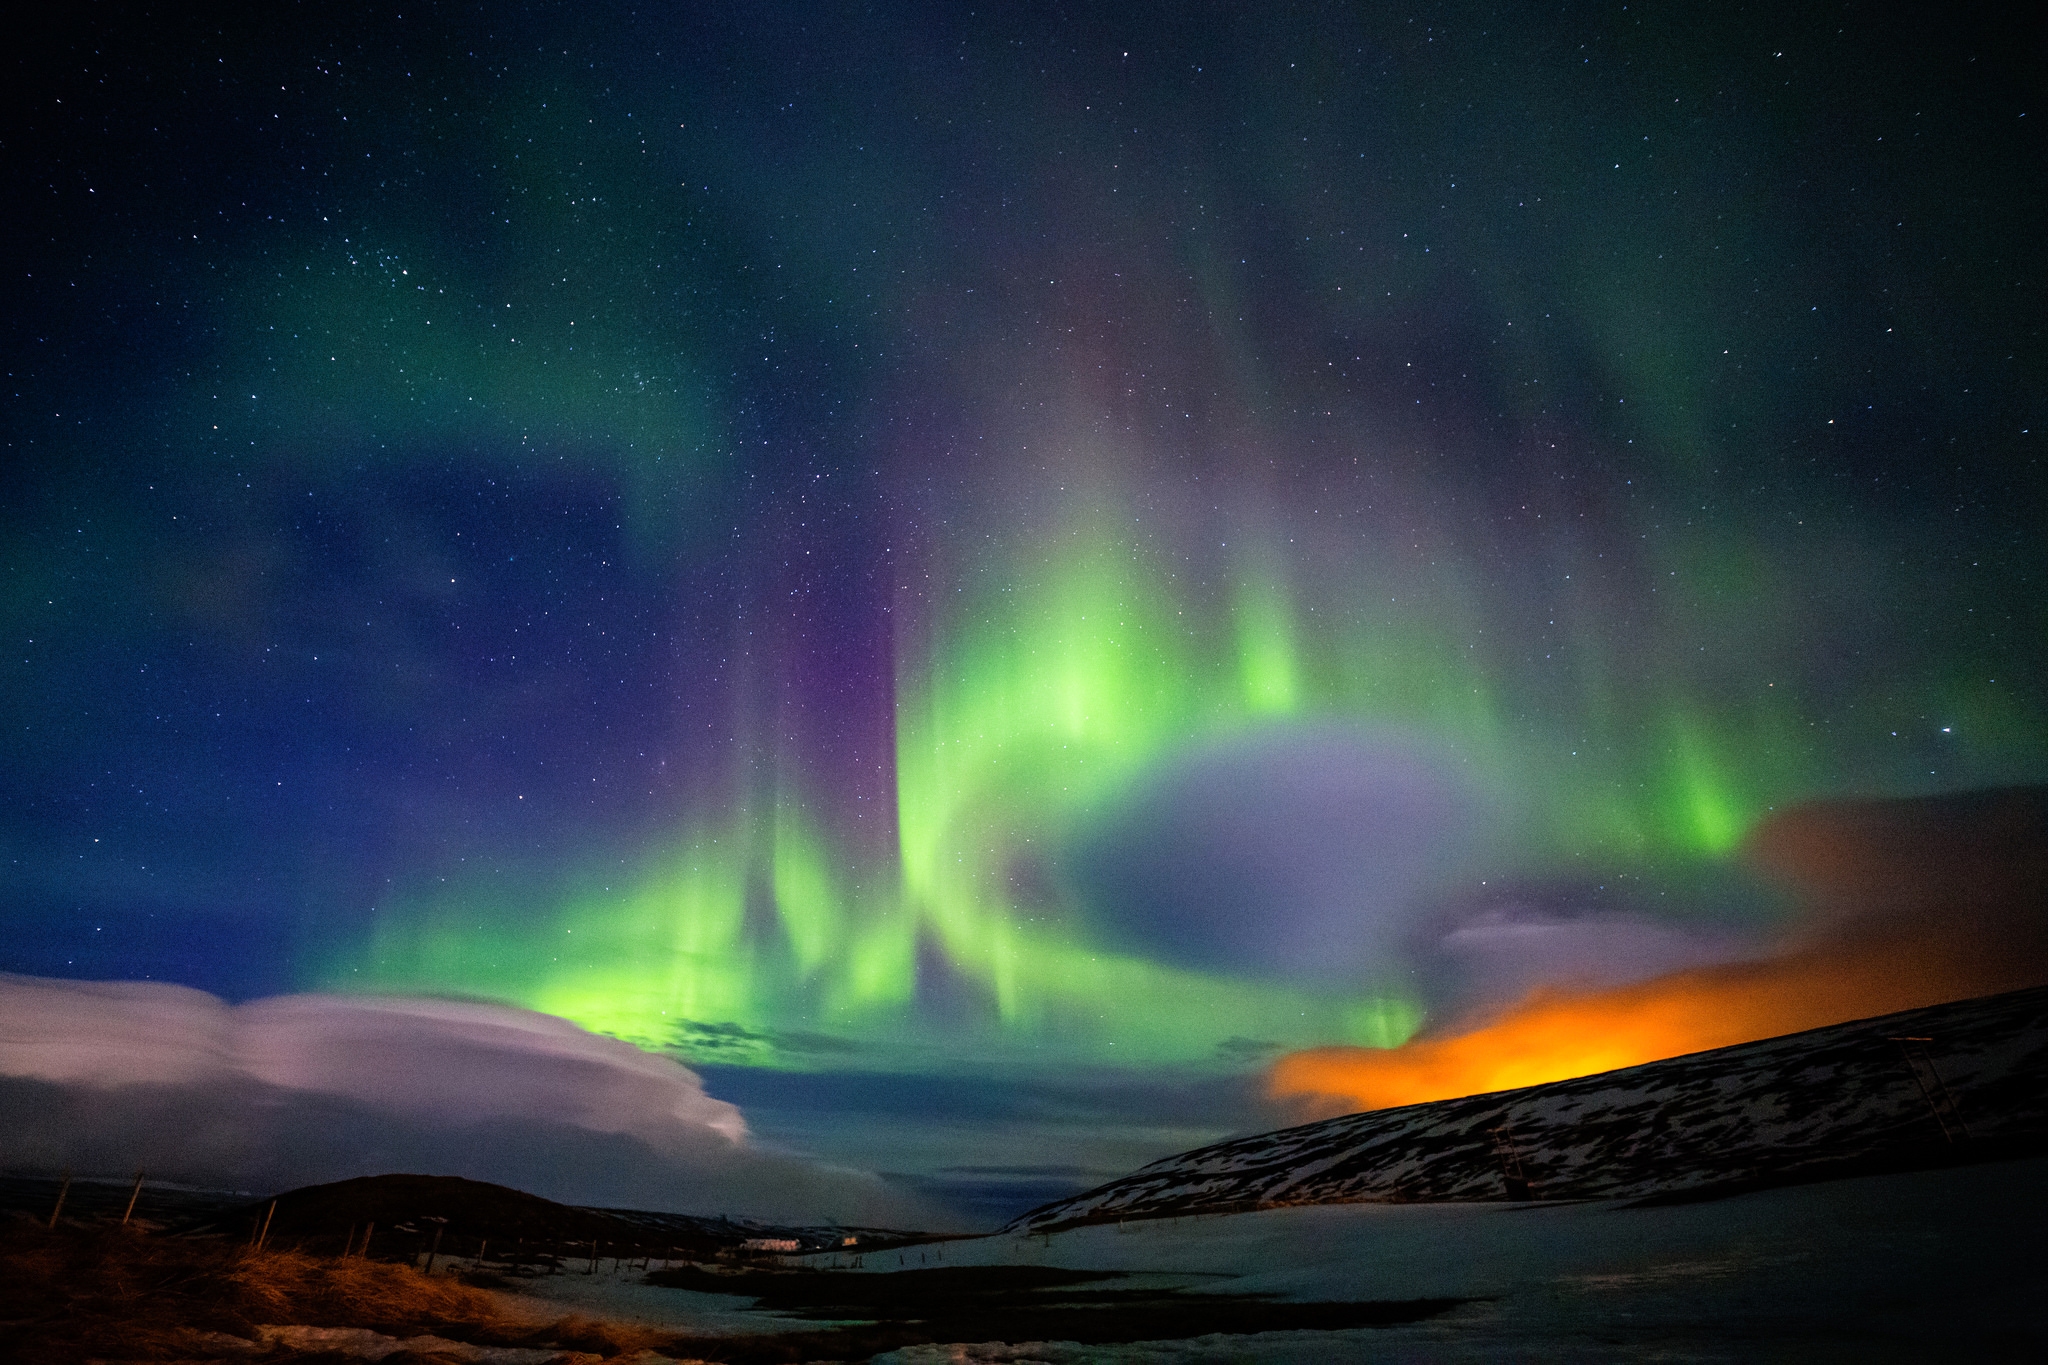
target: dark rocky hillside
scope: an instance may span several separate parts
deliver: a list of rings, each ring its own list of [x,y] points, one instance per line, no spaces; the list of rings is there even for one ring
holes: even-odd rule
[[[1083,1223],[1337,1202],[1618,1198],[1691,1200],[1769,1185],[2048,1152],[2048,987],[1909,1011],[1517,1090],[1356,1114],[1209,1146],[1160,1160],[1126,1177],[1022,1215],[1007,1230],[1032,1234]]]

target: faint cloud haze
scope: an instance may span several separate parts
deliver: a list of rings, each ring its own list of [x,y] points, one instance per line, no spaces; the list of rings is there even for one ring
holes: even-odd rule
[[[1438,1032],[1487,1017],[1536,990],[1594,990],[1618,987],[1676,971],[1753,958],[1769,952],[1772,930],[1791,914],[1787,906],[1765,915],[1746,905],[1733,914],[1715,892],[1738,896],[1749,887],[1727,886],[1705,889],[1646,883],[1619,894],[1609,885],[1504,886],[1463,900],[1419,921],[1410,953]]]
[[[1320,981],[1390,971],[1400,959],[1399,943],[1440,883],[1464,856],[1479,820],[1477,804],[1450,761],[1413,736],[1325,722],[1269,726],[1194,749],[1158,765],[1088,826],[1069,854],[1066,874],[1103,933],[1134,950],[1197,969]]]
[[[1567,924],[1505,920],[1457,931],[1492,940],[1493,956],[1518,956],[1528,972],[1523,997],[1473,1026],[1457,1017],[1398,1048],[1321,1047],[1281,1057],[1270,1074],[1271,1093],[1318,1114],[1380,1108],[1531,1085],[1937,1003],[2033,986],[2048,980],[2048,788],[2018,788],[1925,799],[1817,804],[1781,813],[1759,824],[1747,846],[1749,864],[1793,891],[1800,910],[1790,925],[1737,960],[1686,965],[1686,952],[1712,953],[1715,945],[1607,922],[1579,931]],[[1629,981],[1642,965],[1675,955],[1673,971]],[[1603,965],[1619,980],[1598,980]]]

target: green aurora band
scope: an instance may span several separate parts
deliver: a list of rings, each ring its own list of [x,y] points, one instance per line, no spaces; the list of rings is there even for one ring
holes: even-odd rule
[[[1348,722],[1415,738],[1482,783],[1492,826],[1468,867],[1515,873],[1640,869],[1677,877],[1721,863],[1769,805],[1802,794],[1830,760],[1824,729],[1802,717],[1793,675],[1718,698],[1632,673],[1592,626],[1564,632],[1568,686],[1543,709],[1508,706],[1504,693],[1530,690],[1527,669],[1488,655],[1487,609],[1455,557],[1426,555],[1409,567],[1357,557],[1345,575],[1267,544],[1209,583],[1098,505],[950,583],[952,609],[899,629],[895,691],[895,858],[867,856],[835,830],[826,774],[781,751],[772,793],[704,814],[636,865],[457,885],[382,907],[374,940],[336,966],[324,983],[358,989],[465,992],[514,1002],[685,1057],[785,1067],[972,1067],[1058,1063],[1238,1066],[1272,1048],[1337,1042],[1395,1046],[1421,1024],[1424,1005],[1395,962],[1367,966],[1353,983],[1317,986],[1186,970],[1098,940],[1070,891],[1016,886],[1017,860],[1059,848],[1163,759],[1218,738],[1302,719]],[[1734,645],[1743,627],[1709,583],[1642,628],[1654,638],[1626,658],[1669,658],[1656,637]],[[937,977],[947,1000],[944,1028],[919,1028]],[[920,616],[914,594],[903,595],[899,623]],[[1717,562],[1746,562],[1730,545]]]

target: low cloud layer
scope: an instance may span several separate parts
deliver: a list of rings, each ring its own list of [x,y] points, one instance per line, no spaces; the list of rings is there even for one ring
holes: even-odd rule
[[[115,1172],[143,1168],[160,1177],[262,1191],[389,1171],[458,1175],[503,1183],[569,1202],[819,1222],[931,1225],[943,1215],[872,1176],[755,1147],[738,1108],[706,1094],[697,1075],[676,1063],[546,1015],[488,1004],[423,999],[300,995],[230,1005],[204,992],[166,984],[71,982],[0,974],[0,1148],[12,1168]]]

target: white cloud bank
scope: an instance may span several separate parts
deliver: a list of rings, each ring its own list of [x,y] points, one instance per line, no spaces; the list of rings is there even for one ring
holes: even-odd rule
[[[0,974],[0,1156],[11,1168],[116,1172],[141,1168],[166,1178],[264,1191],[390,1171],[454,1175],[503,1183],[567,1202],[790,1220],[931,1226],[944,1217],[873,1176],[755,1147],[738,1108],[706,1094],[698,1077],[683,1066],[551,1016],[490,1004],[413,998],[297,995],[232,1005],[198,990],[159,983],[64,981]]]

